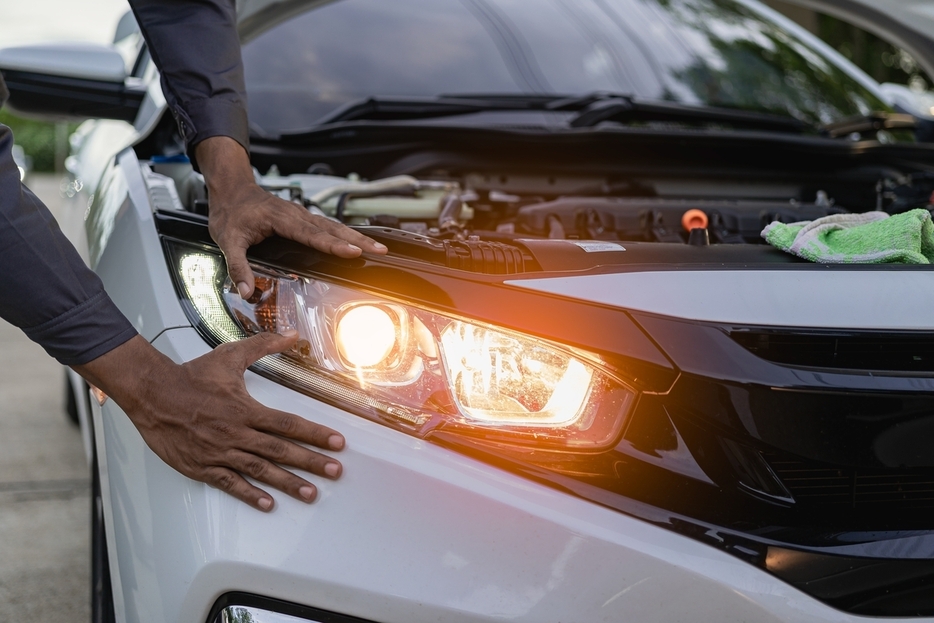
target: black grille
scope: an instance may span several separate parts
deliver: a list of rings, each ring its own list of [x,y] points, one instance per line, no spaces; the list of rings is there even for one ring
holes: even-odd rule
[[[812,505],[831,505],[865,509],[886,506],[901,509],[913,509],[934,508],[934,471],[826,467],[768,454],[766,458],[776,474],[790,491],[797,502]]]
[[[757,356],[776,363],[808,367],[901,372],[934,372],[934,337],[929,333],[880,332],[876,333],[852,333],[807,331],[797,332],[786,331],[737,329],[729,332],[732,339]]]

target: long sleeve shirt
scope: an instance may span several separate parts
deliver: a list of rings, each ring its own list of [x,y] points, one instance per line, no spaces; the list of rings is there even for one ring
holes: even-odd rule
[[[107,295],[99,278],[88,268],[61,231],[48,209],[21,182],[12,155],[13,138],[10,129],[0,124],[0,270],[4,284],[0,298],[0,317],[19,327],[61,363],[68,365],[87,363],[131,339],[137,333]],[[131,4],[154,61],[159,68],[166,99],[191,154],[196,143],[212,136],[229,136],[248,148],[248,133],[243,74],[233,0],[131,0]],[[0,106],[5,99],[6,90],[0,78]]]
[[[193,160],[195,144],[213,136],[229,136],[248,149],[249,138],[243,68],[238,35],[236,29],[236,13],[233,0],[129,0],[153,59],[160,71],[163,89],[168,105],[178,124],[180,133]]]

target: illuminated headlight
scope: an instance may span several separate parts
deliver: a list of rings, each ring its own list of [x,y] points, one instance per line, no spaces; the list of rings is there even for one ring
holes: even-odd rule
[[[253,369],[289,385],[359,413],[387,421],[422,436],[444,429],[504,443],[580,449],[602,449],[617,441],[636,393],[606,372],[603,363],[595,356],[527,335],[327,282],[253,265],[256,288],[251,298],[243,301],[228,278],[219,254],[187,248],[174,254],[181,288],[198,325],[208,338],[220,344],[257,333],[297,330],[300,339],[290,352],[263,358]]]

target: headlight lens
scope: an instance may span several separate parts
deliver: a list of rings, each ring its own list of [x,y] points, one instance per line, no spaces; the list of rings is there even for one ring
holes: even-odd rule
[[[243,300],[225,274],[223,260],[214,253],[183,248],[174,253],[179,280],[196,322],[213,342],[227,342],[263,331],[298,330],[299,340],[290,352],[265,358],[253,366],[257,371],[362,414],[375,416],[423,436],[443,428],[504,443],[597,450],[614,443],[619,435],[636,393],[604,371],[598,358],[532,336],[433,311],[352,288],[253,265],[256,288],[251,299]]]

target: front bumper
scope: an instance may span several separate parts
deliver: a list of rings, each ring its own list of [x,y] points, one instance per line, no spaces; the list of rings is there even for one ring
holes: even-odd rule
[[[524,479],[446,449],[391,430],[247,373],[247,387],[256,399],[271,407],[293,412],[343,432],[348,448],[339,455],[346,471],[339,482],[317,480],[319,501],[308,506],[278,493],[275,511],[265,515],[218,491],[177,474],[149,450],[125,415],[110,400],[98,416],[107,473],[105,501],[112,511],[109,532],[118,617],[130,621],[206,621],[215,599],[231,591],[243,591],[383,623],[434,621],[638,621],[719,620],[794,621],[871,621],[834,610],[740,559],[682,535]],[[176,361],[187,361],[208,351],[207,345],[192,328],[165,330],[153,344]]]

